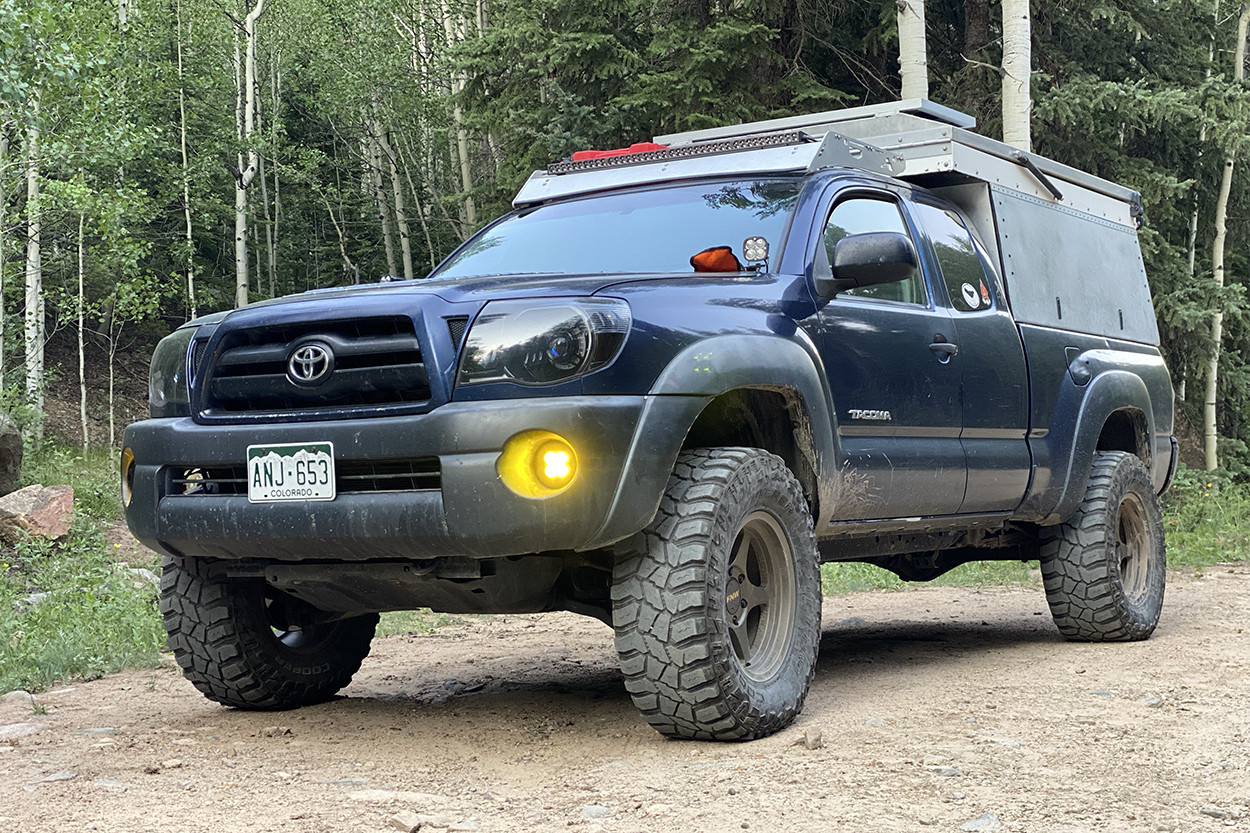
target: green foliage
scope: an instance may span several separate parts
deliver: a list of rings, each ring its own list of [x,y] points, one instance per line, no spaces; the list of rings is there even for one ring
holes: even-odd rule
[[[943,587],[1017,585],[1040,586],[1035,564],[1030,565],[1019,562],[992,562],[972,562],[962,565],[930,582],[904,582],[891,572],[871,564],[848,562],[823,564],[821,570],[823,591],[827,595],[834,596],[869,590],[896,591],[935,586]]]
[[[108,672],[136,666],[156,666],[164,637],[157,608],[156,588],[150,581],[111,558],[108,545],[100,529],[86,518],[79,520],[65,542],[29,541],[0,554],[0,692],[20,688],[36,691],[68,678],[94,679]],[[137,565],[155,571],[157,564]]]
[[[1182,466],[1178,471],[1174,485],[1165,498],[1164,522],[1168,549],[1168,561],[1171,566],[1203,567],[1218,563],[1250,559],[1250,486],[1236,481],[1226,472],[1208,472],[1193,470]]]
[[[382,613],[376,632],[379,637],[399,635],[426,635],[434,633],[438,628],[460,622],[463,617],[433,612],[427,609],[414,611],[399,611]]]

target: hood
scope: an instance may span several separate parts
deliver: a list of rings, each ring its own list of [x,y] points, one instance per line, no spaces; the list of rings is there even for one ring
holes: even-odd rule
[[[429,281],[425,280],[401,281],[312,290],[279,298],[262,301],[249,305],[247,309],[281,306],[310,300],[331,301],[338,299],[349,300],[387,296],[434,295],[449,303],[481,303],[492,299],[564,296],[589,296],[614,285],[656,280],[670,281],[694,278],[696,273],[683,273],[673,274],[610,274],[600,273],[584,275],[531,274],[495,275]],[[224,317],[227,313],[218,313],[211,317]],[[210,323],[202,318],[196,323]]]

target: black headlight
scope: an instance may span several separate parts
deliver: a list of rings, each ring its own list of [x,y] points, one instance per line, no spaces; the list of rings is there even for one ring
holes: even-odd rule
[[[159,342],[152,357],[149,382],[149,411],[152,418],[190,415],[188,375],[188,350],[197,328],[192,326],[179,329]]]
[[[629,307],[624,301],[613,299],[586,298],[582,299],[543,299],[532,301],[510,300],[489,303],[473,323],[466,341],[456,384],[466,385],[505,381],[534,386],[564,382],[606,366],[619,354],[629,330],[631,317]]]

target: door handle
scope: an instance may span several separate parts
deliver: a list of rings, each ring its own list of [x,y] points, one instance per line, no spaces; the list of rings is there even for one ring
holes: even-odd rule
[[[958,348],[956,344],[942,340],[937,340],[929,345],[929,349],[937,356],[939,363],[946,364],[951,361],[951,357],[957,354]]]

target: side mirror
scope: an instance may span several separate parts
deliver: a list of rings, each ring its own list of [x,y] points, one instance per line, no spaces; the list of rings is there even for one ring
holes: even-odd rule
[[[906,235],[896,232],[870,232],[845,236],[836,244],[833,263],[828,275],[815,274],[816,291],[823,297],[832,297],[844,290],[907,280],[914,275],[918,267],[917,255],[913,244]],[[818,259],[823,260],[823,251],[818,251]]]

